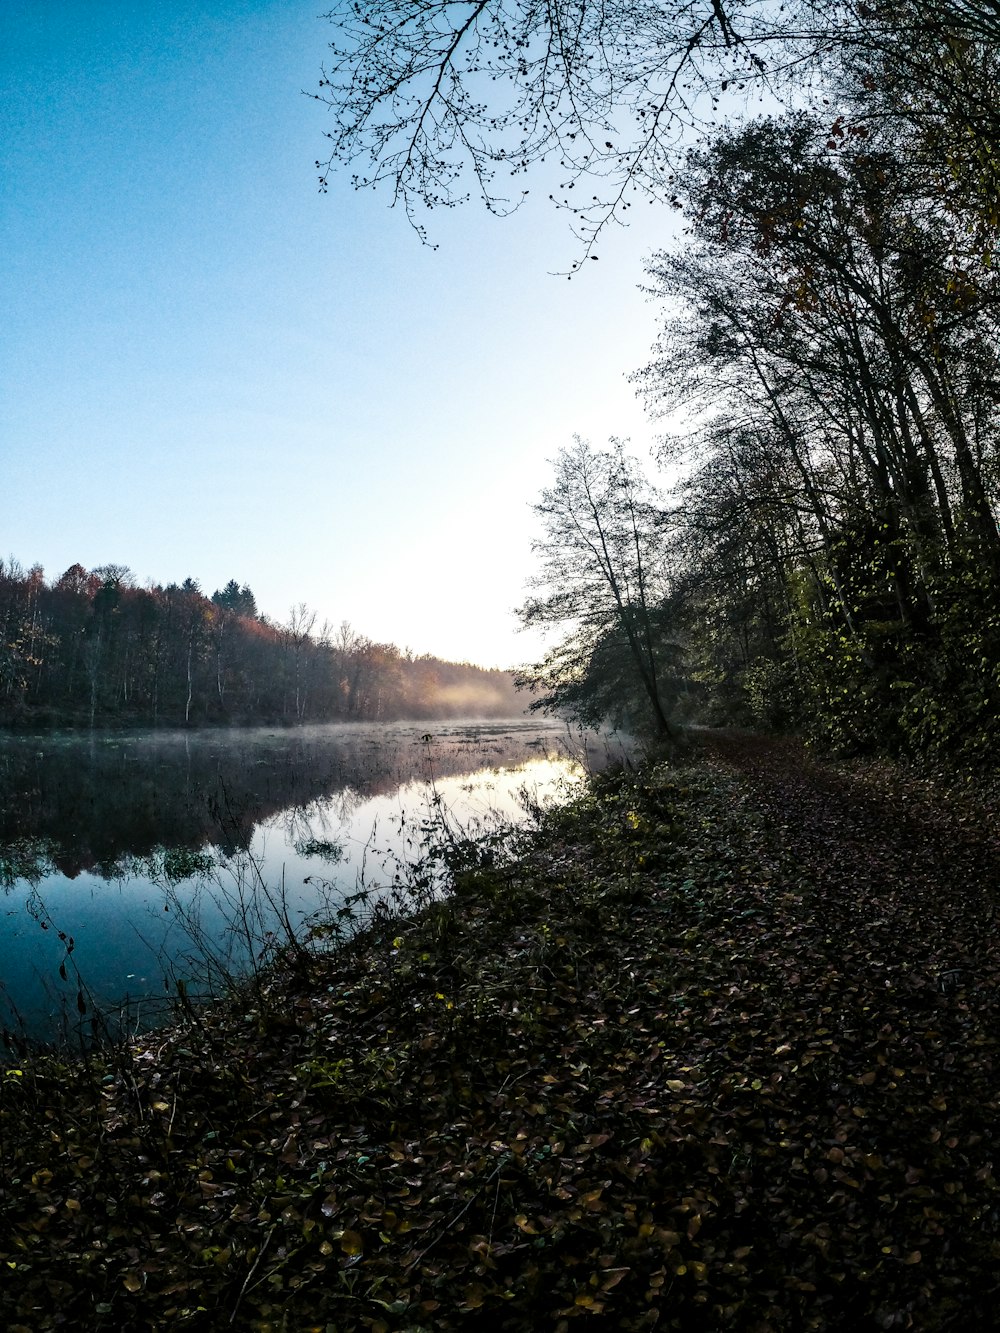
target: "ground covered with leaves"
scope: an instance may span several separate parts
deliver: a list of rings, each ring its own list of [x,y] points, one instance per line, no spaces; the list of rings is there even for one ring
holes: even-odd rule
[[[455,858],[452,895],[410,918],[381,922],[346,949],[289,960],[256,994],[89,1060],[22,1059],[0,1077],[0,1323],[15,1333],[49,1329],[381,1330],[614,1328],[628,1330],[973,1329],[999,1327],[1000,1193],[997,1180],[1000,945],[995,931],[998,846],[970,798],[885,768],[841,770],[808,762],[794,745],[730,737],[711,740],[687,763],[601,778],[505,856],[494,847]]]

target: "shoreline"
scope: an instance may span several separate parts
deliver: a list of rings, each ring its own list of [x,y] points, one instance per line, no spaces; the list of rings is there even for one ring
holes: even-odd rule
[[[455,843],[447,850],[453,892],[410,916],[380,919],[335,954],[293,954],[253,992],[84,1062],[26,1061],[1,1079],[6,1231],[0,1310],[12,1331],[63,1327],[396,1330],[464,1328],[477,1319],[496,1329],[567,1328],[586,1314],[620,1329],[970,1327],[984,1283],[995,1283],[996,1243],[980,1220],[1000,1207],[992,1170],[1000,1061],[992,991],[1000,956],[978,917],[990,904],[972,885],[954,911],[941,893],[941,856],[973,873],[982,849],[945,808],[918,844],[934,796],[807,761],[791,748],[747,738],[709,743],[685,765],[605,775],[504,848]]]

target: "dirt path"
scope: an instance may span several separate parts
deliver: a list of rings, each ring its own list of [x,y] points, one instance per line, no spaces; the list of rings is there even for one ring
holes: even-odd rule
[[[960,803],[949,803],[925,785],[905,783],[887,767],[853,774],[811,763],[797,745],[724,735],[705,742],[710,764],[738,779],[735,797],[743,825],[756,828],[756,855],[748,854],[740,967],[746,1012],[759,1027],[763,1013],[772,1013],[777,1076],[766,1126],[785,1124],[793,1150],[790,1172],[801,1174],[804,1226],[776,1236],[794,1273],[806,1245],[820,1243],[821,1259],[806,1283],[820,1290],[831,1277],[843,1289],[816,1326],[848,1327],[853,1304],[865,1327],[998,1328],[993,1267],[1000,1256],[1000,1196],[994,1174],[1000,1142],[1000,940],[996,923],[1000,860],[997,831]],[[863,1283],[897,1292],[867,1305]],[[862,1285],[852,1303],[846,1284]],[[894,1279],[892,1267],[913,1270]]]
[[[762,822],[784,884],[802,883],[802,920],[827,957],[843,956],[843,963],[864,985],[904,991],[919,1008],[930,1004],[941,1016],[974,1012],[983,1025],[995,1018],[1000,974],[1000,932],[996,926],[1000,896],[1000,828],[978,819],[971,806],[953,805],[927,785],[906,783],[889,766],[852,774],[810,761],[798,744],[730,736],[713,739],[708,748],[715,761],[738,774],[744,785],[744,809]],[[962,998],[943,1004],[939,998],[960,992]]]

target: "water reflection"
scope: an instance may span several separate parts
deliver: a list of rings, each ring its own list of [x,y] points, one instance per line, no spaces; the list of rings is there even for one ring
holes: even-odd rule
[[[46,1039],[87,1027],[96,1006],[124,1005],[134,1022],[137,996],[151,1020],[153,999],[197,976],[250,969],[271,930],[301,925],[319,911],[330,911],[364,879],[375,881],[412,852],[412,832],[438,799],[465,826],[519,813],[518,792],[526,783],[543,796],[571,777],[580,758],[598,768],[616,753],[616,746],[534,720],[505,724],[428,724],[325,726],[308,729],[5,739],[0,746],[0,946],[0,1024]]]

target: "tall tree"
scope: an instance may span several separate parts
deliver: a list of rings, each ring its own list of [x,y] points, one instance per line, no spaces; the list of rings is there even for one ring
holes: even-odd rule
[[[251,618],[257,616],[257,609],[255,597],[248,585],[240,586],[236,579],[230,579],[223,589],[217,589],[212,595],[212,600],[215,604],[239,615]]]
[[[693,536],[684,578],[692,606],[735,609],[740,599],[705,599],[704,588],[716,583],[723,548],[755,570],[751,583],[730,564],[733,588],[745,589],[769,643],[750,633],[742,672],[748,680],[781,659],[804,691],[800,713],[860,743],[888,737],[896,725],[912,733],[937,708],[943,681],[975,700],[976,726],[985,725],[995,691],[973,662],[993,660],[998,646],[988,641],[1000,595],[1000,542],[996,519],[998,312],[992,273],[958,262],[940,220],[941,205],[904,152],[880,127],[857,133],[801,115],[752,125],[693,156],[678,186],[686,191],[692,235],[687,254],[659,256],[653,267],[655,289],[672,309],[645,384],[652,402],[674,413],[683,408],[681,451],[691,463],[678,530]]]
[[[572,447],[561,450],[555,462],[555,480],[533,508],[542,520],[543,536],[532,544],[541,565],[531,584],[536,590],[517,613],[525,625],[561,627],[569,632],[560,644],[523,680],[545,691],[538,705],[555,708],[579,701],[581,681],[585,681],[595,661],[615,659],[638,684],[655,733],[664,737],[673,733],[662,649],[663,638],[656,614],[666,588],[661,510],[653,503],[636,464],[617,440],[605,452],[578,437]]]

